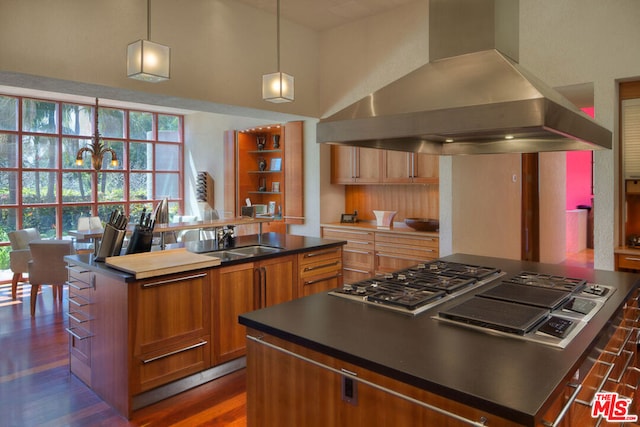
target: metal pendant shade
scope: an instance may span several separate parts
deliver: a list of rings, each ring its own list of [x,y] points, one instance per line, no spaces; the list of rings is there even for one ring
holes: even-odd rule
[[[263,75],[262,80],[262,95],[264,100],[275,103],[279,103],[290,102],[294,100],[294,79],[291,75],[281,72],[280,65],[280,0],[277,0],[277,68],[277,72]]]
[[[150,0],[147,0],[147,40],[138,40],[128,45],[127,52],[127,74],[129,78],[150,82],[160,82],[170,79],[170,48],[161,44],[150,41],[150,29],[151,25],[150,12]]]

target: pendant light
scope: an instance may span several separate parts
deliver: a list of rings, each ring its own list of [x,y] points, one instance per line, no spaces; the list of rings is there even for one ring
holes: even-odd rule
[[[290,102],[294,100],[294,79],[291,75],[281,72],[280,67],[280,0],[277,0],[277,72],[263,75],[262,80],[262,95],[264,100],[275,103],[279,103]]]
[[[164,81],[169,79],[170,61],[170,48],[166,46],[150,41],[151,25],[151,21],[150,6],[151,0],[147,0],[147,40],[142,39],[129,44],[127,50],[127,74],[129,78],[150,82],[157,82]]]

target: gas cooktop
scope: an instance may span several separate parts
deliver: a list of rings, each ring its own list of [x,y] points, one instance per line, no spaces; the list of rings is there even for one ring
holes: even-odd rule
[[[330,292],[331,295],[352,299],[408,314],[415,315],[489,282],[504,274],[497,268],[455,263],[436,260],[430,262],[419,264],[404,270],[386,274],[351,284],[347,284]]]

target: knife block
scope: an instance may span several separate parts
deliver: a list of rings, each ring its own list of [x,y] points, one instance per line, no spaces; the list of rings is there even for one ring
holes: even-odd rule
[[[140,226],[136,225],[127,247],[126,254],[130,254],[148,252],[151,250],[152,243],[153,237],[153,231],[146,230],[141,228]]]
[[[123,241],[125,236],[126,230],[120,230],[114,227],[110,224],[105,224],[104,231],[99,247],[96,252],[96,261],[104,261],[106,257],[119,256],[122,249]]]

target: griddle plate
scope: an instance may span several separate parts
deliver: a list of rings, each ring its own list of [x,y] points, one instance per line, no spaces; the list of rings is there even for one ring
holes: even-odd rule
[[[476,296],[445,311],[439,312],[439,316],[444,318],[469,324],[505,332],[523,335],[531,331],[541,322],[546,318],[549,313],[547,309],[520,304],[487,298],[481,298]]]
[[[571,296],[571,292],[554,289],[523,285],[504,282],[479,294],[477,296],[531,305],[552,310],[567,302]]]

